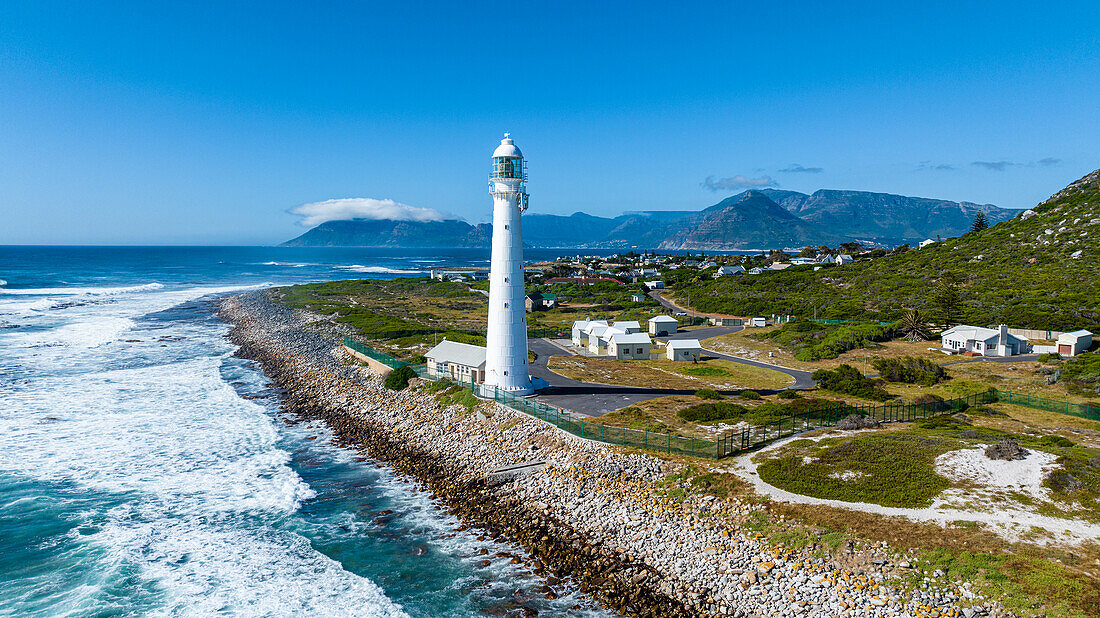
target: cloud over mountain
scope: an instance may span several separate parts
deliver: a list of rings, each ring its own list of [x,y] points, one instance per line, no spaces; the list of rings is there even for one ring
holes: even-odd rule
[[[820,167],[805,167],[796,163],[794,163],[783,169],[777,170],[781,173],[812,173],[814,174],[821,173],[825,170]]]
[[[407,205],[390,199],[360,198],[341,198],[303,204],[290,209],[288,212],[303,217],[299,224],[306,227],[312,227],[328,221],[351,220],[355,219],[366,220],[383,220],[429,222],[459,219],[434,209]]]
[[[768,175],[764,175],[758,178],[751,178],[741,175],[731,177],[718,179],[713,176],[709,176],[703,181],[702,186],[711,191],[735,191],[747,189],[756,189],[768,187],[779,187],[778,183]]]

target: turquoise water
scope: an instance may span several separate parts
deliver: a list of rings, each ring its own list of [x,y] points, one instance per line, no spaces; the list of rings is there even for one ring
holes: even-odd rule
[[[541,580],[506,558],[482,559],[517,548],[477,539],[477,531],[466,531],[413,484],[378,464],[332,445],[325,427],[304,422],[289,425],[276,416],[278,399],[250,363],[235,358],[208,301],[218,295],[262,284],[341,278],[360,271],[373,276],[396,276],[423,268],[480,263],[488,254],[473,251],[414,257],[384,251],[304,249],[64,249],[0,248],[0,435],[0,616],[252,615],[429,616],[522,615],[523,608],[547,615],[604,615],[587,598],[565,588],[554,602],[542,597]]]

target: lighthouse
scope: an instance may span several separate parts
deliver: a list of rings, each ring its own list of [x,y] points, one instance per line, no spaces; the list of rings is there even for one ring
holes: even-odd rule
[[[489,191],[494,200],[485,376],[485,384],[504,392],[519,395],[531,394],[534,389],[528,370],[528,358],[521,222],[521,213],[527,208],[526,171],[521,151],[506,132],[504,138],[492,155],[492,167],[489,178]]]

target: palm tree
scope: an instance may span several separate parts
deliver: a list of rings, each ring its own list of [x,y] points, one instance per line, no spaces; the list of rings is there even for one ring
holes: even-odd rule
[[[923,317],[917,309],[908,309],[905,313],[900,323],[900,331],[904,336],[905,339],[912,342],[926,341],[931,337],[926,329],[926,323]]]

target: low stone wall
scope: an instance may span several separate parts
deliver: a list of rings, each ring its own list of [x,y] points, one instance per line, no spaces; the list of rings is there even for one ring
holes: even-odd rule
[[[345,345],[342,348],[344,352],[352,357],[365,363],[370,368],[372,372],[377,374],[383,378],[389,375],[394,369],[377,360],[363,354]]]

